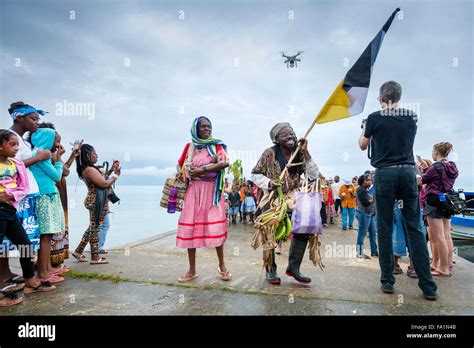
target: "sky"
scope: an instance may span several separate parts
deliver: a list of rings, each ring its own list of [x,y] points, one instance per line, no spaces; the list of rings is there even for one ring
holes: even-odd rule
[[[264,149],[271,146],[269,131],[276,122],[289,121],[301,138],[329,96],[396,7],[403,9],[386,35],[375,64],[364,112],[351,118],[316,126],[309,136],[309,150],[324,175],[350,178],[371,167],[366,153],[359,150],[360,122],[369,114],[379,109],[377,98],[379,85],[388,80],[396,80],[403,86],[402,102],[420,114],[414,153],[430,159],[432,145],[441,141],[451,141],[455,151],[451,156],[460,170],[459,186],[474,189],[473,94],[473,5],[471,1],[224,1],[128,1],[96,0],[92,1],[4,0],[0,2],[0,119],[2,128],[10,127],[11,120],[7,110],[10,103],[20,100],[50,112],[44,119],[55,124],[66,146],[77,138],[96,147],[100,161],[118,159],[122,162],[123,174],[119,184],[161,184],[174,169],[185,144],[190,141],[190,127],[195,116],[206,115],[213,121],[213,135],[227,144],[231,159],[241,158],[247,176]],[[305,51],[297,68],[287,69],[280,52],[294,54],[300,50]]]

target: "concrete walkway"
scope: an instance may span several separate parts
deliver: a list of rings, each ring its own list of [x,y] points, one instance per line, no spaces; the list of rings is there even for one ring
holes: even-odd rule
[[[378,258],[363,260],[353,257],[357,232],[353,230],[343,231],[333,226],[324,230],[322,254],[326,268],[322,271],[312,265],[306,253],[301,271],[313,279],[312,286],[300,285],[283,274],[287,264],[289,243],[285,245],[283,255],[276,255],[279,275],[283,278],[281,286],[267,285],[262,269],[261,250],[255,251],[249,245],[253,230],[251,225],[238,225],[231,227],[228,240],[225,245],[226,262],[234,278],[227,282],[220,280],[217,271],[217,257],[214,249],[198,249],[197,266],[199,277],[185,284],[178,283],[177,277],[187,271],[187,252],[175,247],[175,233],[171,232],[113,250],[106,256],[111,264],[99,266],[76,262],[72,257],[67,263],[71,269],[65,282],[58,285],[58,290],[47,294],[37,294],[26,296],[24,304],[6,309],[0,309],[0,315],[39,315],[43,314],[84,315],[142,314],[147,315],[372,315],[474,315],[474,264],[456,256],[455,276],[448,278],[437,278],[439,298],[435,303],[424,300],[415,280],[403,274],[396,276],[395,293],[391,295],[383,294],[380,290]],[[408,263],[406,258],[401,263],[402,268],[406,271]],[[13,260],[15,271],[19,272],[17,260]],[[366,250],[370,253],[367,240]]]

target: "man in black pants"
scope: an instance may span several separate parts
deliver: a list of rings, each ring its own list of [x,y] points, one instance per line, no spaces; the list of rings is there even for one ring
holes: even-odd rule
[[[382,109],[369,115],[364,125],[359,141],[360,148],[365,151],[370,143],[371,147],[371,165],[376,168],[374,185],[375,189],[379,251],[379,260],[381,271],[381,290],[385,293],[393,293],[395,280],[393,273],[394,267],[392,242],[393,210],[394,202],[398,199],[404,219],[410,253],[419,280],[418,284],[422,291],[425,299],[436,300],[437,296],[436,292],[437,286],[433,279],[430,271],[429,256],[426,243],[420,225],[420,206],[417,186],[413,153],[413,145],[417,129],[415,113],[398,107],[398,103],[401,97],[401,85],[394,81],[388,81],[381,86],[379,99]]]

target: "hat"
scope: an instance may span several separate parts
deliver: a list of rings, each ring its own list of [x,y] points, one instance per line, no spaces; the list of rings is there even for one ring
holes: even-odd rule
[[[347,179],[344,179],[343,181],[344,185],[350,185],[351,183],[351,181]]]
[[[293,132],[294,134],[294,131],[290,124],[287,122],[282,122],[274,125],[270,131],[270,137],[272,141],[272,142],[276,144],[276,138],[278,134],[282,129],[286,128],[290,128]]]

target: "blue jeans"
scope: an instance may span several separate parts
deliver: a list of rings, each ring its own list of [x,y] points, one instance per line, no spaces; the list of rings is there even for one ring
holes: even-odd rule
[[[107,233],[110,228],[110,225],[109,214],[106,214],[106,215],[102,224],[100,227],[99,234],[99,250],[103,250],[104,248],[106,237]]]
[[[375,254],[378,253],[377,245],[376,240],[375,215],[374,213],[369,213],[360,211],[356,211],[356,215],[358,222],[358,231],[357,244],[356,246],[358,255],[363,255],[364,249],[364,239],[368,230],[369,233],[369,238],[370,242],[371,254]]]
[[[342,219],[342,227],[348,227],[347,222],[349,216],[349,227],[352,227],[353,225],[354,216],[355,208],[342,208],[342,214],[343,212]]]
[[[420,205],[416,180],[416,176],[414,167],[395,167],[393,168],[382,168],[376,170],[374,183],[375,189],[375,199],[377,214],[377,229],[379,252],[379,262],[381,270],[381,283],[391,284],[395,284],[395,278],[393,274],[394,267],[393,252],[393,236],[394,202],[399,199],[403,204],[400,210],[402,214],[406,233],[408,246],[415,270],[418,276],[418,285],[426,295],[432,295],[436,293],[437,286],[433,279],[430,271],[429,256],[426,241],[420,226]]]

